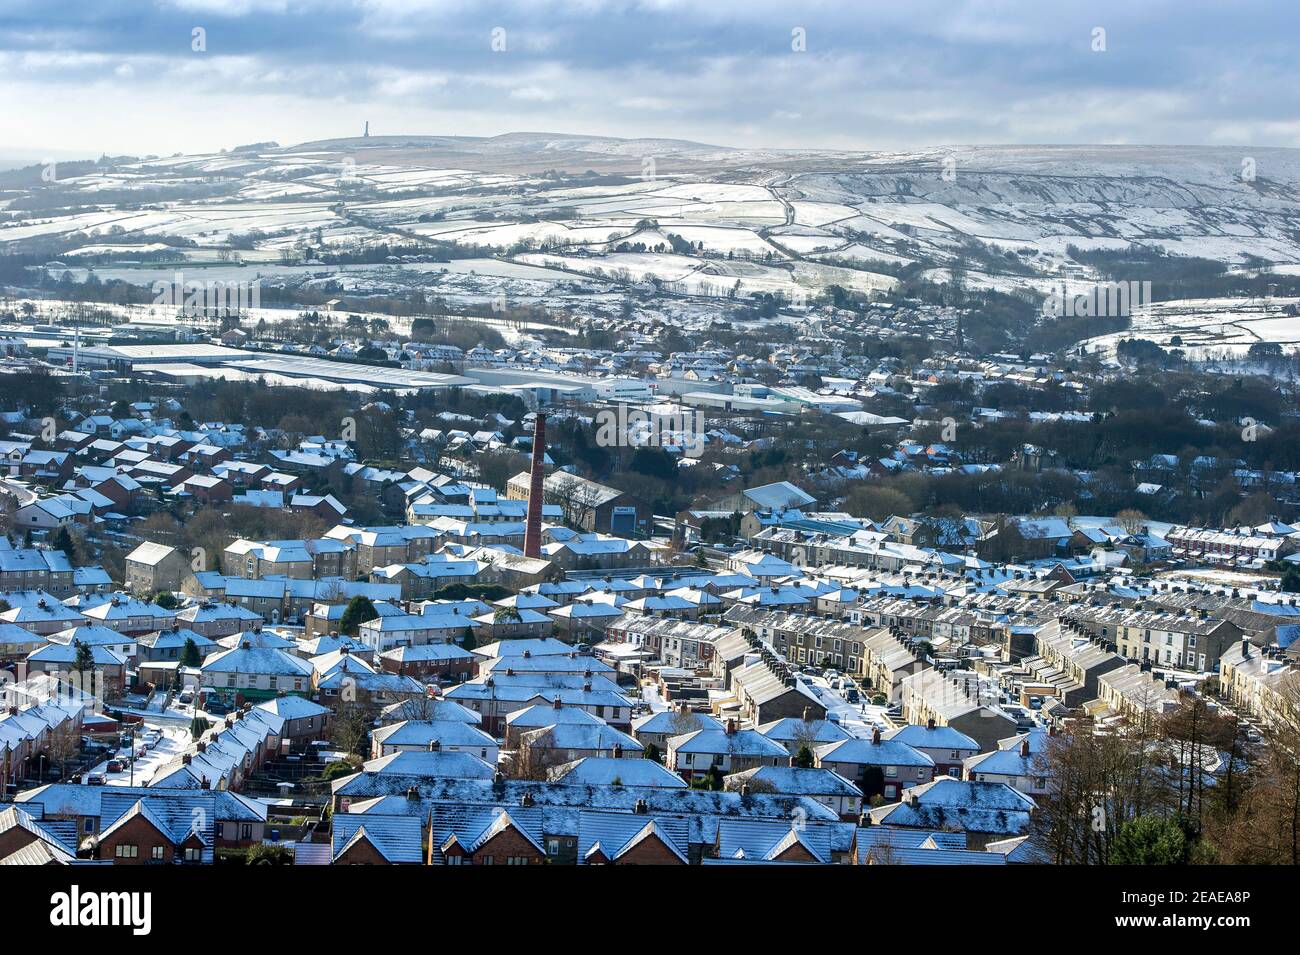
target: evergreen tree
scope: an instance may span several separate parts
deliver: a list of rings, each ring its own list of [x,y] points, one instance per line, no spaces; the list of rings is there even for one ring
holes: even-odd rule
[[[60,526],[52,538],[51,543],[52,548],[56,550],[62,551],[66,554],[71,555],[75,549],[73,540],[71,535],[66,527]]]
[[[1182,827],[1176,818],[1147,815],[1131,819],[1121,825],[1114,839],[1108,860],[1111,865],[1182,865],[1187,863],[1191,846]]]
[[[180,667],[185,668],[189,668],[198,667],[202,661],[202,656],[196,643],[192,637],[187,637],[183,646],[180,657]]]
[[[79,682],[78,687],[84,692],[90,692],[90,678],[87,674],[93,674],[94,668],[94,657],[90,645],[78,640],[74,642],[75,648],[75,658],[73,666],[73,670],[77,673]]]
[[[359,595],[352,598],[348,604],[340,620],[340,633],[349,636],[355,636],[361,623],[374,619],[379,616],[371,600],[367,597]]]

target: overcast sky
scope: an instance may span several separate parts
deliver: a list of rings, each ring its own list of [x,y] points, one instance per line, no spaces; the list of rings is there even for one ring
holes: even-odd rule
[[[1300,146],[1299,3],[1255,0],[913,0],[777,3],[760,0],[580,0],[482,4],[440,0],[0,0],[0,159],[208,151],[266,139],[286,143],[359,134],[367,118],[373,133],[488,135],[517,131],[675,137],[725,145],[872,149],[964,143],[1104,143]],[[195,51],[194,30],[202,29],[207,50]]]

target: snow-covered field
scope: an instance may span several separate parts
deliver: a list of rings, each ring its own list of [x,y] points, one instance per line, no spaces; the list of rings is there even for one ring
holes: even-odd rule
[[[1130,329],[1123,333],[1100,336],[1083,343],[1085,350],[1113,356],[1118,341],[1134,337],[1148,339],[1168,347],[1181,348],[1189,357],[1202,360],[1220,357],[1242,357],[1255,342],[1273,342],[1285,345],[1300,345],[1300,314],[1288,314],[1300,311],[1300,299],[1282,298],[1219,299],[1182,300],[1156,303],[1134,310]]]
[[[343,140],[123,163],[59,182],[67,211],[47,207],[0,223],[0,250],[38,248],[71,267],[98,255],[97,277],[145,284],[169,277],[170,268],[139,268],[140,256],[166,254],[205,270],[204,279],[261,277],[311,286],[334,283],[347,294],[393,294],[420,287],[451,301],[480,302],[500,294],[522,305],[543,302],[590,317],[610,314],[592,296],[656,291],[716,308],[759,293],[804,298],[833,285],[887,295],[895,280],[871,268],[922,264],[925,277],[944,282],[955,259],[982,253],[967,263],[966,282],[975,287],[1043,292],[1068,269],[1086,273],[1069,250],[1140,247],[1288,274],[1300,273],[1300,150],[1258,149],[1248,157],[1257,175],[1244,181],[1242,151],[1230,148],[1098,147],[951,147],[876,153],[728,149],[679,141],[516,134],[486,139],[417,136]],[[1272,303],[1168,303],[1145,312],[1133,332],[1191,349],[1247,348],[1252,341],[1300,342],[1298,323]],[[314,255],[381,244],[428,245],[433,259],[440,243],[493,248],[498,258],[446,262],[414,261],[357,266],[307,264]],[[102,203],[111,190],[141,197],[130,209]],[[241,269],[217,261],[222,249],[248,263]],[[18,190],[0,197],[12,209]]]

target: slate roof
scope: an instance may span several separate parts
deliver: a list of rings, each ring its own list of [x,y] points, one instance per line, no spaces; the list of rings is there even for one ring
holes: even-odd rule
[[[873,743],[871,739],[853,738],[817,747],[815,753],[818,762],[850,763],[874,766],[909,766],[934,767],[934,761],[930,756],[903,742],[882,737],[879,743]]]
[[[850,733],[837,724],[826,720],[805,720],[793,717],[788,717],[760,725],[757,730],[769,739],[786,744],[797,742],[806,742],[811,746],[836,742],[853,738]]]
[[[936,726],[932,728],[919,724],[911,724],[883,733],[885,739],[898,741],[918,749],[936,749],[957,750],[967,749],[978,751],[980,747],[975,740],[955,729],[945,726]]]
[[[344,851],[363,841],[368,842],[384,859],[393,864],[421,864],[424,860],[422,841],[422,826],[420,818],[404,815],[389,816],[376,814],[357,815],[336,813],[332,820],[332,847],[331,861],[337,860]]]
[[[407,777],[411,776],[437,778],[493,779],[494,768],[482,759],[470,753],[457,751],[400,751],[390,755],[366,761],[363,765],[363,773]],[[342,788],[340,784],[354,777],[346,777],[335,782],[336,788]]]
[[[874,824],[915,828],[944,829],[955,827],[971,832],[994,833],[1022,833],[1028,828],[1031,812],[1036,806],[1033,800],[1005,784],[973,782],[943,777],[934,781],[909,789],[903,802],[873,809],[870,814]]]
[[[419,746],[427,748],[429,743],[436,740],[444,746],[476,746],[494,749],[498,746],[495,739],[472,724],[462,720],[449,719],[445,720],[415,720],[396,722],[373,730],[371,736],[374,743],[386,746]]]
[[[783,766],[764,766],[728,775],[723,779],[727,790],[739,790],[743,786],[782,794],[815,796],[862,797],[861,791],[848,780],[836,773],[826,769]]]
[[[682,789],[688,788],[686,782],[654,760],[639,758],[588,757],[554,767],[548,773],[550,782],[561,785],[651,787],[655,788]]]

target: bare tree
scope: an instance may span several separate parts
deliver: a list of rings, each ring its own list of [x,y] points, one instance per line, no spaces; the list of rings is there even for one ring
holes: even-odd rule
[[[1279,703],[1262,729],[1266,746],[1243,779],[1245,785],[1234,811],[1224,813],[1222,819],[1215,821],[1211,836],[1220,862],[1235,864],[1300,864],[1300,674],[1293,674],[1279,689]]]
[[[1203,697],[1189,693],[1183,695],[1180,705],[1160,717],[1161,754],[1168,760],[1176,812],[1194,824],[1197,832],[1203,828],[1207,807],[1207,786],[1215,787],[1220,752],[1230,752],[1227,773],[1231,775],[1235,738],[1240,734],[1236,719],[1216,709]]]
[[[595,512],[601,501],[601,494],[598,487],[591,482],[570,474],[556,473],[546,485],[543,495],[544,502],[558,506],[561,510],[563,521],[569,526],[586,530],[593,530],[595,526]]]
[[[1120,728],[1100,730],[1087,721],[1076,721],[1064,732],[1049,739],[1045,750],[1036,760],[1039,772],[1052,779],[1055,789],[1052,798],[1043,800],[1034,816],[1034,837],[1055,864],[1106,864],[1114,838],[1123,823],[1147,813],[1164,810],[1169,804],[1165,774],[1156,771],[1156,748],[1152,746],[1156,718],[1141,715]]]
[[[701,722],[693,711],[683,707],[673,711],[669,724],[669,736],[679,736],[695,732],[703,727]]]

